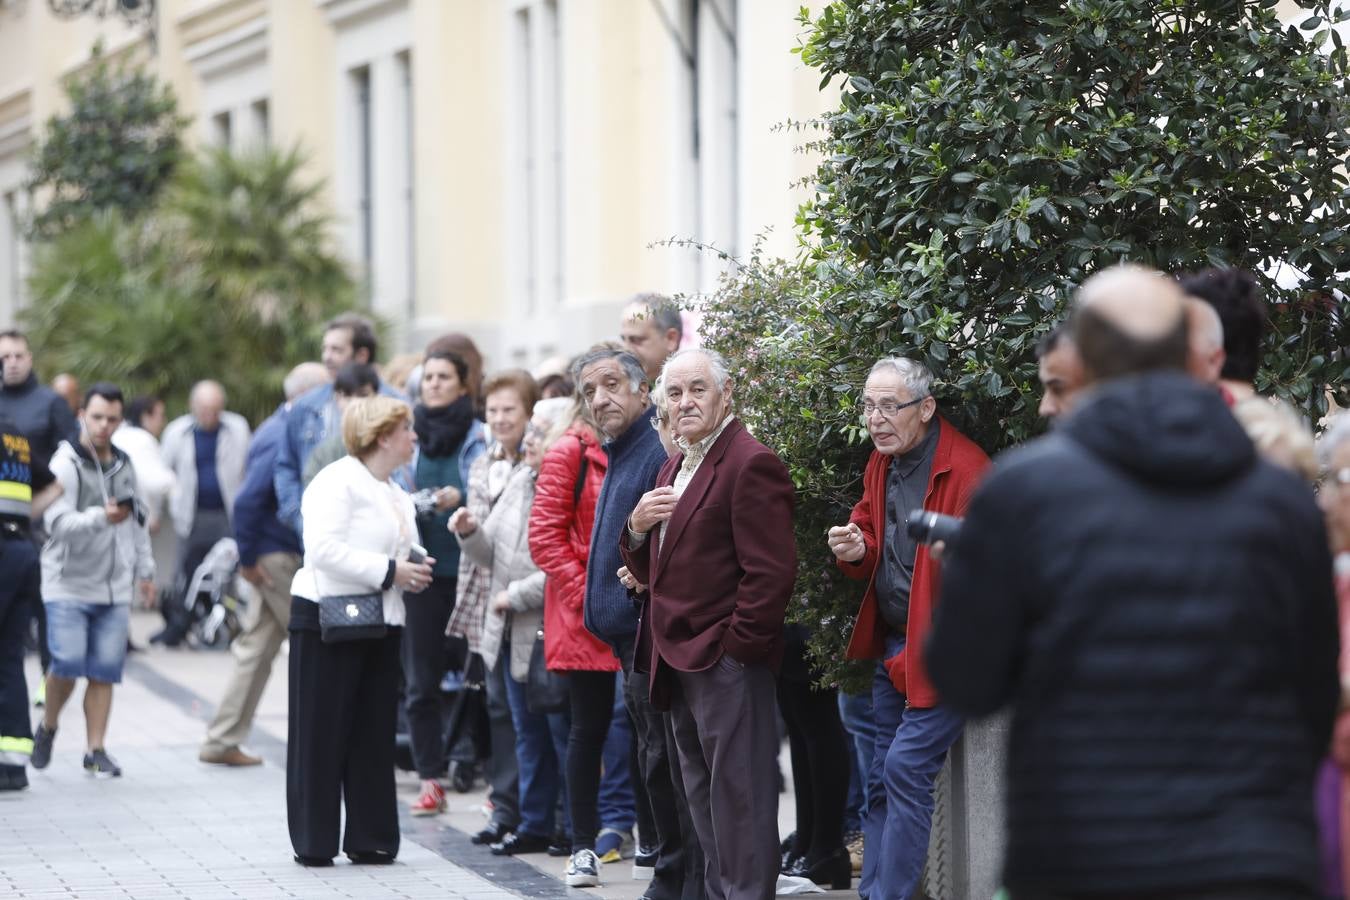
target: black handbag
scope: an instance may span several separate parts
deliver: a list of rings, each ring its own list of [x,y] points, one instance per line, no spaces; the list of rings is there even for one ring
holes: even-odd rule
[[[377,591],[372,593],[329,596],[321,596],[319,600],[319,617],[322,642],[329,643],[383,638],[388,630],[384,620],[383,593]]]
[[[546,666],[544,644],[544,634],[541,628],[537,633],[531,652],[525,688],[526,705],[529,712],[535,714],[561,713],[569,708],[568,688],[565,674],[548,670]]]

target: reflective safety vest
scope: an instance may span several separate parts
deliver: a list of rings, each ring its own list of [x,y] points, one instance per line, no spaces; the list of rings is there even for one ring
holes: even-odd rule
[[[27,523],[32,516],[32,453],[29,439],[17,429],[9,419],[0,417],[0,517],[17,519]],[[4,746],[0,745],[0,754]]]

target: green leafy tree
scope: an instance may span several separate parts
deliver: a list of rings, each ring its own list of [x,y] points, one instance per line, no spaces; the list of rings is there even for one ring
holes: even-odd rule
[[[142,69],[113,63],[96,47],[89,68],[68,80],[65,87],[70,111],[49,119],[32,159],[28,188],[38,201],[38,210],[29,223],[29,238],[35,240],[52,239],[91,217],[96,211],[113,209],[131,217],[151,208],[183,156],[181,135],[189,120],[177,115],[177,101],[171,90]]]
[[[185,408],[187,392],[196,380],[215,377],[227,388],[230,406],[257,422],[277,405],[284,373],[297,362],[314,357],[324,320],[355,305],[356,287],[346,267],[332,251],[329,218],[317,210],[318,185],[301,182],[302,155],[268,150],[241,156],[213,150],[198,161],[183,165],[158,207],[136,220],[105,211],[37,249],[30,287],[33,302],[24,314],[35,344],[43,348],[44,366],[76,373],[83,380],[112,379],[134,392],[158,392],[175,411]]]
[[[1062,314],[1074,288],[1095,271],[1127,259],[1175,272],[1213,265],[1238,265],[1261,273],[1274,324],[1257,386],[1291,400],[1317,418],[1330,396],[1350,402],[1350,195],[1344,166],[1350,152],[1346,49],[1328,26],[1337,18],[1328,2],[1307,2],[1300,26],[1281,26],[1272,0],[1055,0],[1051,2],[884,0],[836,0],[813,19],[803,10],[802,60],[842,87],[841,103],[818,121],[816,194],[798,213],[802,255],[791,262],[754,258],[708,300],[705,322],[710,342],[733,362],[741,407],[759,436],[782,453],[798,486],[799,618],[816,625],[815,652],[832,677],[847,674],[839,665],[861,589],[840,584],[823,537],[858,497],[867,436],[853,413],[867,369],[877,357],[898,353],[924,361],[937,373],[940,409],[992,453],[1037,433],[1034,343]]]

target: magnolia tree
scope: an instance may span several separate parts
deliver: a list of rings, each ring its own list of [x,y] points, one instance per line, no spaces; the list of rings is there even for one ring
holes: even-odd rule
[[[814,195],[797,216],[803,252],[790,262],[753,257],[706,302],[704,332],[733,365],[741,410],[758,436],[782,453],[798,486],[799,598],[792,615],[815,626],[814,651],[827,677],[848,679],[840,660],[861,589],[837,577],[823,536],[858,496],[868,442],[854,411],[867,368],[879,356],[899,354],[922,360],[936,372],[939,409],[992,453],[1037,432],[1034,344],[1063,314],[1072,290],[1094,271],[1127,259],[1175,273],[1214,265],[1250,268],[1262,279],[1273,323],[1258,384],[1319,417],[1330,397],[1350,402],[1350,195],[1344,162],[1350,158],[1350,105],[1346,95],[1347,53],[1335,26],[1347,17],[1328,2],[1304,2],[1292,25],[1279,22],[1274,0],[1057,0],[1039,3],[998,0],[836,0],[813,19],[803,11],[802,60],[842,87],[840,104],[818,120],[812,148],[822,153]]]

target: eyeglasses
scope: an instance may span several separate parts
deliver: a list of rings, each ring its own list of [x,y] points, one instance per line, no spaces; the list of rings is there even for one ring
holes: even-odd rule
[[[907,408],[921,403],[927,397],[920,397],[904,403],[898,403],[894,401],[884,401],[880,403],[874,403],[870,401],[862,401],[857,408],[859,415],[864,419],[870,418],[875,412],[880,411],[883,417],[890,417]]]
[[[545,430],[531,422],[526,427],[523,438],[526,440],[533,439],[537,440],[542,439],[545,435]]]
[[[668,426],[668,419],[659,415],[657,415],[650,418],[649,423],[653,430],[660,431],[662,427]]]

